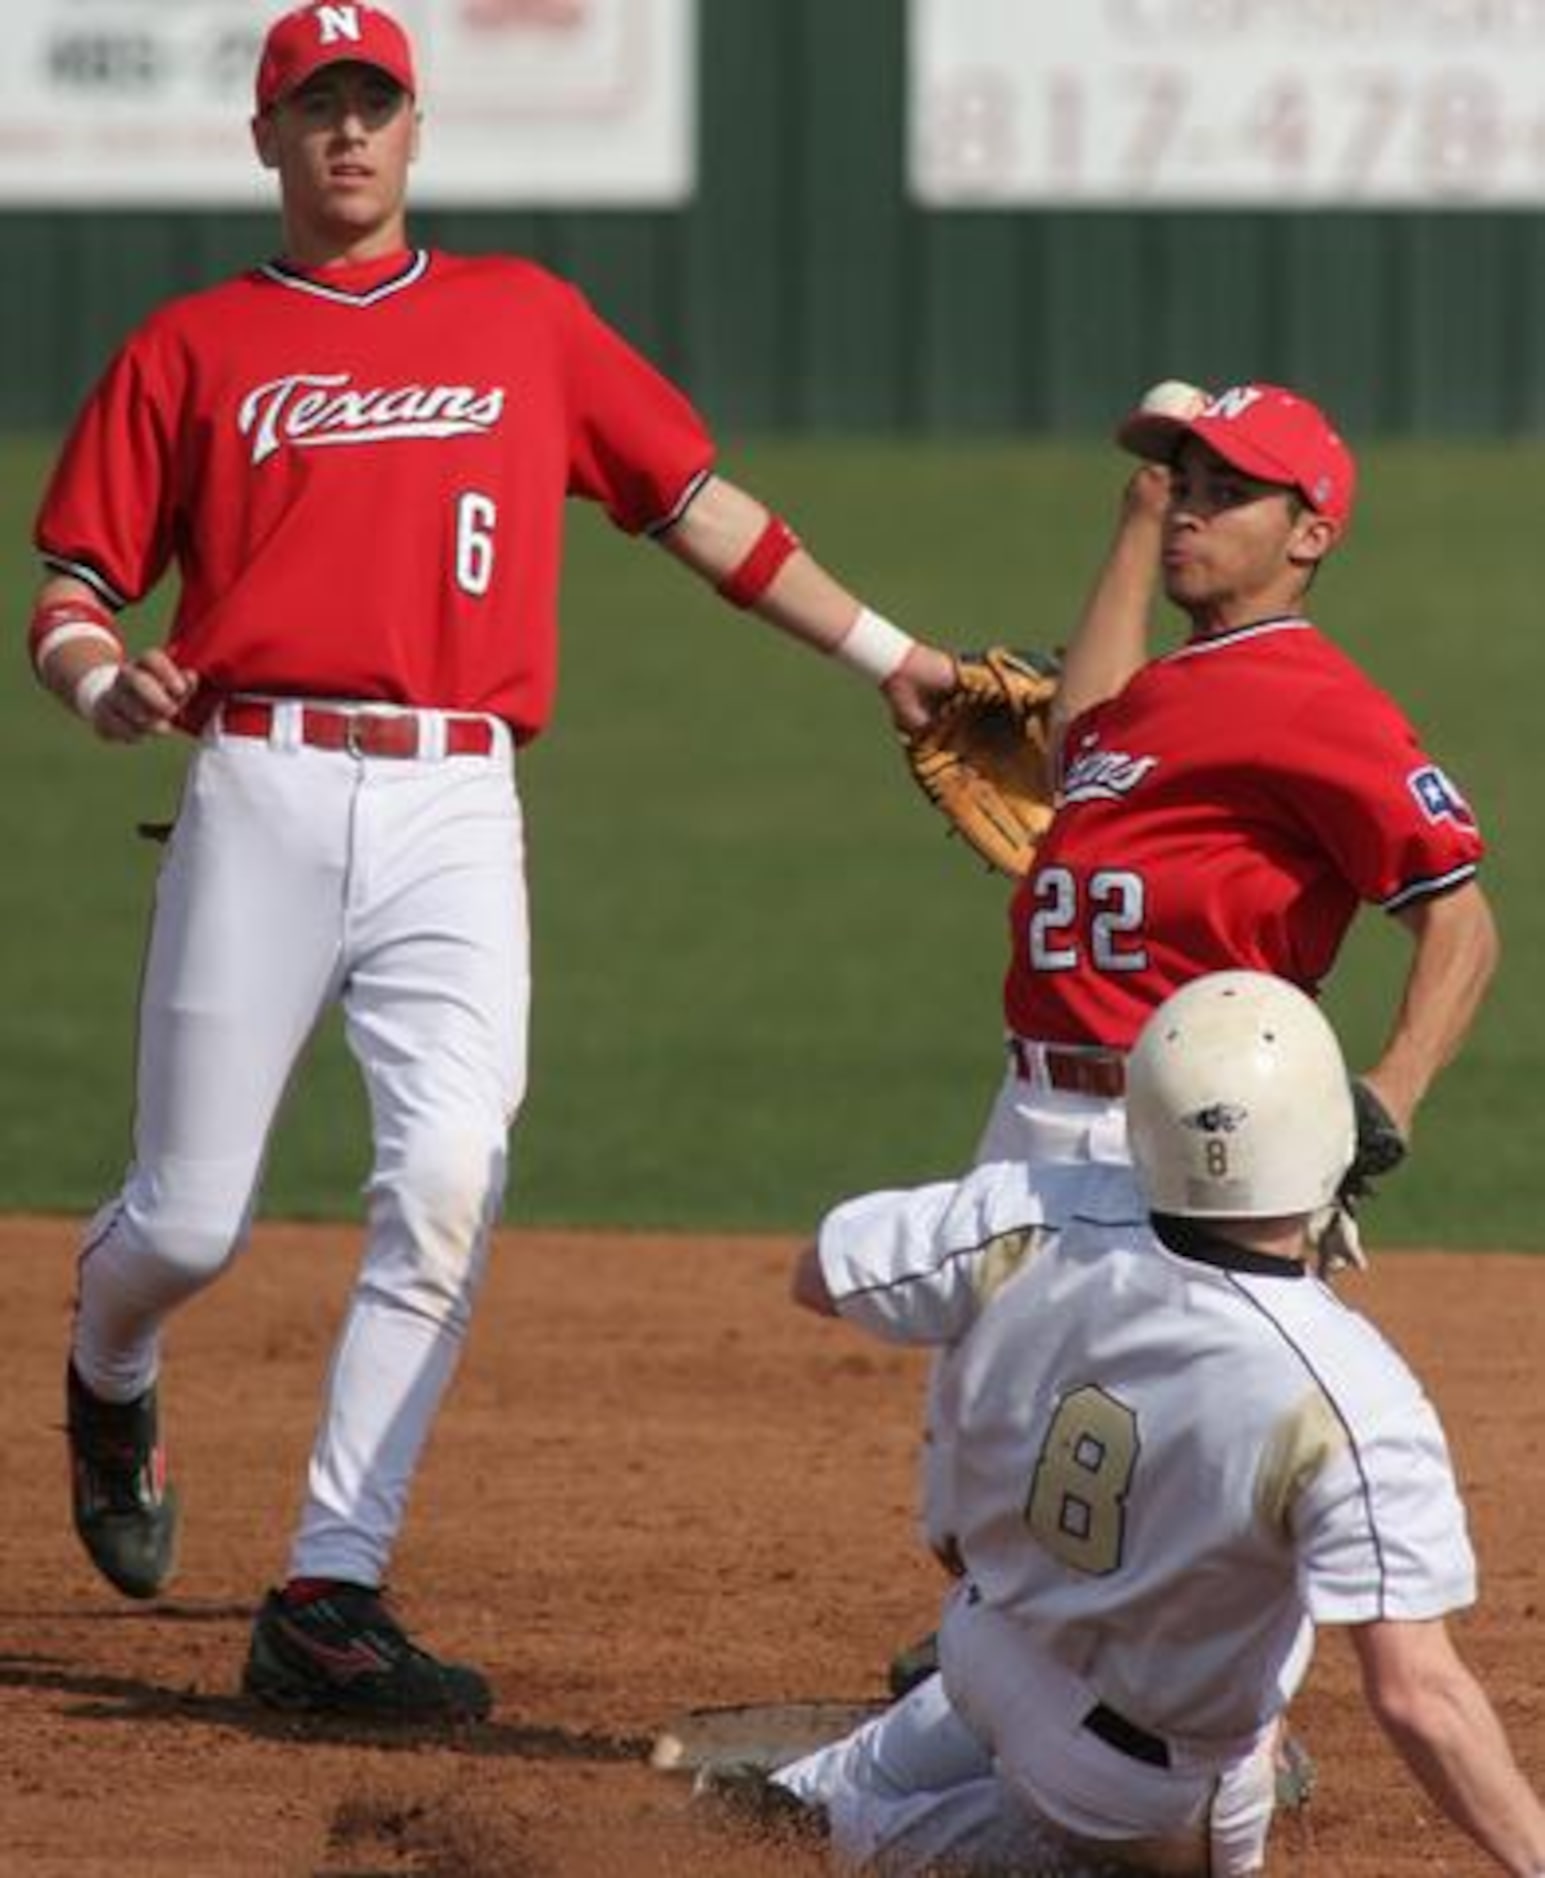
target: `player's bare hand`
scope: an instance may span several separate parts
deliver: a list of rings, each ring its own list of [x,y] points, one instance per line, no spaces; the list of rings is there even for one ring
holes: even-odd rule
[[[95,733],[105,741],[131,743],[167,733],[196,690],[197,676],[178,665],[163,649],[153,648],[126,662],[93,708],[91,720]]]
[[[925,727],[942,701],[954,692],[956,685],[955,663],[948,653],[923,643],[914,644],[899,670],[881,686],[897,728],[911,733]]]
[[[1144,462],[1137,467],[1129,478],[1122,496],[1121,524],[1161,524],[1169,505],[1171,492],[1171,472],[1167,465],[1154,462]]]

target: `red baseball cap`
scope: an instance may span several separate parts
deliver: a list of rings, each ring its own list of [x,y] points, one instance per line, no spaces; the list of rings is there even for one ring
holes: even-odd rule
[[[299,6],[276,20],[266,36],[255,80],[256,109],[260,115],[282,101],[319,70],[333,63],[360,62],[383,71],[411,95],[417,91],[412,48],[404,29],[388,14],[359,0]]]
[[[1118,430],[1118,440],[1133,453],[1150,460],[1170,462],[1186,437],[1197,437],[1227,463],[1250,476],[1294,488],[1314,511],[1343,524],[1350,518],[1357,474],[1352,453],[1323,412],[1314,403],[1283,387],[1265,384],[1244,384],[1214,394],[1196,416],[1184,417],[1140,410],[1132,414]]]

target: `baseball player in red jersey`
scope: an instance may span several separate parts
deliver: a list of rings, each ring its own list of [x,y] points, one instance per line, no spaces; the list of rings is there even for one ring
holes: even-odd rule
[[[285,1583],[267,1597],[254,1626],[244,1686],[269,1704],[403,1719],[482,1716],[491,1703],[484,1677],[411,1643],[380,1595],[416,1465],[463,1340],[504,1186],[507,1133],[525,1092],[529,959],[515,750],[542,730],[552,709],[562,509],[569,494],[600,502],[621,529],[655,539],[725,596],[878,684],[897,723],[918,723],[953,680],[950,660],[861,606],[804,551],[787,525],[715,473],[713,441],[693,408],[561,279],[515,258],[465,259],[409,246],[404,200],[420,131],[413,50],[400,26],[381,10],[346,0],[287,12],[268,31],[256,80],[255,151],[279,181],[283,258],[163,308],[129,338],[86,403],[44,496],[35,537],[46,566],[29,637],[39,679],[109,742],[130,743],[179,725],[199,738],[158,886],[140,1010],[133,1162],[84,1242],[67,1384],[75,1528],[96,1566],[128,1596],[153,1597],[173,1572],[178,1518],[159,1431],[156,1388],[164,1320],[225,1268],[247,1238],[274,1114],[318,1014],[336,1001],[369,1093],[374,1145],[365,1254],[336,1349]],[[181,591],[166,643],[130,655],[116,622],[175,566]]]
[[[1316,994],[1363,903],[1389,911],[1412,937],[1413,960],[1383,1052],[1361,1080],[1404,1135],[1429,1084],[1466,1035],[1498,957],[1494,923],[1476,874],[1483,847],[1471,810],[1394,704],[1304,615],[1309,586],[1350,523],[1356,470],[1349,448],[1317,406],[1283,387],[1250,384],[1194,401],[1183,416],[1143,410],[1122,427],[1121,441],[1150,462],[1131,479],[1111,548],[1068,646],[1053,718],[1062,782],[1057,814],[1010,906],[1011,956],[1003,994],[1009,1061],[976,1160],[1125,1161],[1124,1057],[1146,1018],[1169,993],[1201,973],[1234,967],[1268,971]],[[934,1364],[923,1456],[925,1532],[946,1559],[952,1551],[950,1359]],[[1190,635],[1178,649],[1149,659],[1148,616],[1161,575],[1166,596],[1190,621]],[[1360,1258],[1356,1222],[1343,1206],[1318,1223],[1328,1258]],[[897,1687],[932,1664],[926,1641],[892,1665]]]
[[[1273,972],[1315,994],[1361,904],[1391,912],[1413,938],[1413,961],[1384,1050],[1362,1079],[1404,1133],[1432,1080],[1463,1039],[1496,963],[1496,931],[1476,874],[1483,847],[1470,809],[1395,706],[1304,615],[1308,586],[1351,520],[1356,470],[1348,447],[1313,403],[1280,387],[1251,383],[1222,392],[1189,417],[1145,413],[1122,431],[1127,447],[1169,467],[1136,477],[1111,554],[1067,652],[1055,721],[1060,751],[1060,809],[1011,907],[1011,956],[1004,992],[1009,1068],[978,1158],[1042,1148],[1056,1156],[1122,1156],[1122,1059],[1149,1012],[1171,991],[1201,972],[1238,966]],[[1146,617],[1159,571],[1167,596],[1191,622],[1186,644],[1149,662]]]
[[[1545,1810],[1515,1761],[1496,1713],[1450,1640],[1445,1619],[1475,1601],[1475,1559],[1438,1415],[1399,1355],[1313,1276],[1315,1216],[1333,1200],[1355,1150],[1354,1104],[1336,1037],[1312,1000],[1279,978],[1237,970],[1193,979],[1152,1015],[1129,1058],[1134,1166],[993,1162],[955,1182],[857,1197],[830,1212],[795,1274],[799,1301],[893,1342],[956,1345],[961,1365],[955,1452],[963,1581],[946,1606],[941,1673],[851,1736],[776,1770],[770,1789],[744,1769],[714,1770],[702,1788],[784,1818],[789,1797],[823,1813],[844,1866],[901,1875],[926,1871],[1237,1878],[1262,1871],[1273,1808],[1272,1750],[1285,1706],[1309,1669],[1317,1624],[1347,1628],[1370,1708],[1434,1803],[1514,1878],[1545,1873]]]

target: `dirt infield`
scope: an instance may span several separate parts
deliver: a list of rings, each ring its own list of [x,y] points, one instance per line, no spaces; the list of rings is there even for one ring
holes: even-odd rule
[[[285,1730],[234,1696],[252,1604],[282,1564],[326,1355],[358,1245],[348,1231],[263,1227],[240,1269],[173,1326],[163,1393],[187,1517],[182,1571],[173,1596],[143,1608],[121,1601],[90,1572],[68,1529],[59,1385],[72,1275],[73,1229],[57,1222],[0,1224],[9,1331],[0,1598],[0,1871],[14,1878],[252,1873],[315,1878],[750,1878],[818,1871],[813,1855],[713,1835],[686,1811],[684,1784],[644,1764],[654,1730],[683,1705],[877,1694],[890,1650],[928,1625],[939,1582],[913,1542],[911,1459],[922,1363],[801,1315],[784,1301],[790,1241],[511,1233],[503,1236],[470,1347],[422,1474],[393,1585],[406,1620],[429,1641],[488,1670],[498,1697],[493,1721],[455,1741],[391,1743]],[[1545,1540],[1545,1394],[1539,1385],[1545,1258],[1386,1255],[1348,1294],[1388,1328],[1429,1384],[1449,1428],[1483,1566],[1485,1606],[1458,1626],[1463,1648],[1488,1680],[1528,1769],[1545,1779],[1545,1703],[1540,1642]],[[1328,1637],[1294,1717],[1320,1763],[1320,1788],[1305,1820],[1279,1833],[1273,1878],[1411,1878],[1491,1869],[1433,1817],[1360,1711],[1349,1651]]]

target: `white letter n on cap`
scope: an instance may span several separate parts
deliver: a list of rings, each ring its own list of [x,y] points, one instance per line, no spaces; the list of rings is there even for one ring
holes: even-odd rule
[[[330,45],[344,39],[356,42],[362,37],[357,7],[351,4],[319,6],[317,12],[322,44]]]
[[[1262,397],[1261,391],[1253,386],[1241,386],[1226,390],[1217,395],[1206,408],[1205,415],[1230,420],[1237,419]]]

